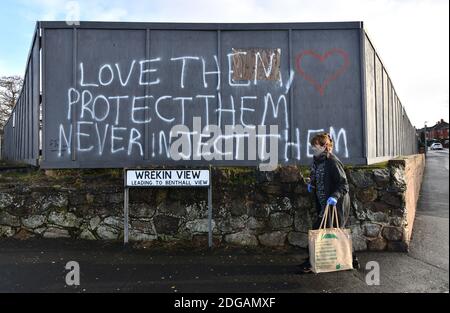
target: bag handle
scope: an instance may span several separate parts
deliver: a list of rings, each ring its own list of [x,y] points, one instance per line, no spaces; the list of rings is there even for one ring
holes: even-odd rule
[[[337,228],[340,228],[339,223],[338,217],[337,208],[336,206],[333,206],[332,211],[332,218],[331,222],[333,226],[334,222],[335,219],[336,223]]]
[[[324,214],[322,218],[322,220],[320,224],[319,229],[323,229],[326,228],[326,224],[325,220],[326,222],[328,218],[329,206],[328,204],[327,204],[324,210]]]
[[[327,225],[330,206],[327,204],[325,208],[323,217],[319,227],[319,229],[325,229]],[[339,223],[338,215],[336,206],[332,206],[331,223],[330,228],[333,228],[334,224],[334,221],[336,221],[336,224],[337,228],[340,228]]]

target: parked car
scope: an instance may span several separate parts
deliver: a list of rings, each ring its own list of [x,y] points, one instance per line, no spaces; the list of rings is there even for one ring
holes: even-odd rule
[[[433,143],[430,148],[432,150],[443,150],[443,147],[441,143]]]

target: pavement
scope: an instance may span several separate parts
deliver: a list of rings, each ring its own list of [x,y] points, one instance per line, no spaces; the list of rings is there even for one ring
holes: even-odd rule
[[[296,266],[307,255],[304,249],[277,250],[273,249],[253,250],[238,248],[221,248],[210,250],[199,248],[176,248],[164,246],[125,248],[119,243],[47,239],[20,240],[6,239],[0,241],[0,292],[97,292],[212,293],[273,293],[277,292],[296,293],[331,293],[348,292],[353,293],[416,292],[449,293],[449,161],[448,150],[428,152],[426,166],[409,253],[377,252],[358,253],[361,265],[360,270],[320,274],[296,275]],[[80,286],[69,286],[64,282],[68,272],[65,268],[67,261],[77,261],[80,267]],[[375,261],[379,266],[379,284],[372,285],[366,284],[366,277],[371,277],[372,269],[365,266],[371,261]]]

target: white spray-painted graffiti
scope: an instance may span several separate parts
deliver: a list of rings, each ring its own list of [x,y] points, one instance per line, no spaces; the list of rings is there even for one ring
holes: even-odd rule
[[[325,129],[310,129],[302,135],[298,127],[291,129],[289,106],[289,91],[295,79],[295,71],[291,69],[282,75],[281,69],[277,80],[271,81],[272,87],[258,96],[255,92],[255,88],[260,82],[258,78],[260,74],[267,78],[274,69],[274,54],[270,55],[267,63],[257,51],[255,55],[254,76],[252,80],[234,81],[233,57],[246,52],[239,51],[227,54],[228,63],[226,75],[228,79],[226,83],[221,80],[222,72],[217,54],[210,57],[198,56],[178,56],[165,59],[161,57],[141,60],[132,60],[127,64],[120,63],[102,64],[96,69],[86,67],[83,61],[79,62],[77,75],[78,79],[77,86],[68,88],[65,120],[60,121],[57,138],[53,138],[49,143],[52,151],[62,158],[71,155],[72,146],[78,153],[94,154],[98,157],[109,155],[124,155],[136,157],[144,157],[147,144],[149,151],[149,158],[170,158],[170,148],[174,138],[171,128],[177,125],[184,125],[191,122],[194,117],[200,115],[206,125],[216,125],[220,128],[227,126],[241,126],[247,129],[254,129],[258,126],[278,125],[281,161],[300,160],[302,155],[311,158],[309,140],[314,133],[328,130],[335,142],[335,153],[344,158],[348,158],[347,134],[344,128],[332,125]],[[174,94],[158,94],[158,87],[168,83],[163,78],[164,64],[172,64],[178,71],[171,73],[172,77],[178,76],[177,85],[170,85]],[[219,137],[223,142],[214,141],[214,149],[227,159],[231,158],[222,152],[222,148],[230,137],[238,144],[239,136],[231,134]],[[210,152],[200,152],[195,154],[183,155],[183,159],[207,159]],[[188,68],[196,64],[203,70],[193,78]],[[224,86],[229,90],[239,90],[234,94],[222,94]],[[116,93],[119,86],[125,90],[123,94],[110,94],[113,89]],[[257,134],[265,140],[270,139],[273,134]],[[124,94],[131,89],[140,90],[139,94]],[[205,135],[195,134],[201,140],[212,139]],[[193,91],[187,87],[194,83],[199,84]]]

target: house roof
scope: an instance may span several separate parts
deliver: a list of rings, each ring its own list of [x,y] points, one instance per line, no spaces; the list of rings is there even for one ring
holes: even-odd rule
[[[434,131],[435,130],[439,130],[447,128],[448,130],[449,126],[449,123],[445,122],[440,122],[438,123],[432,127]]]

